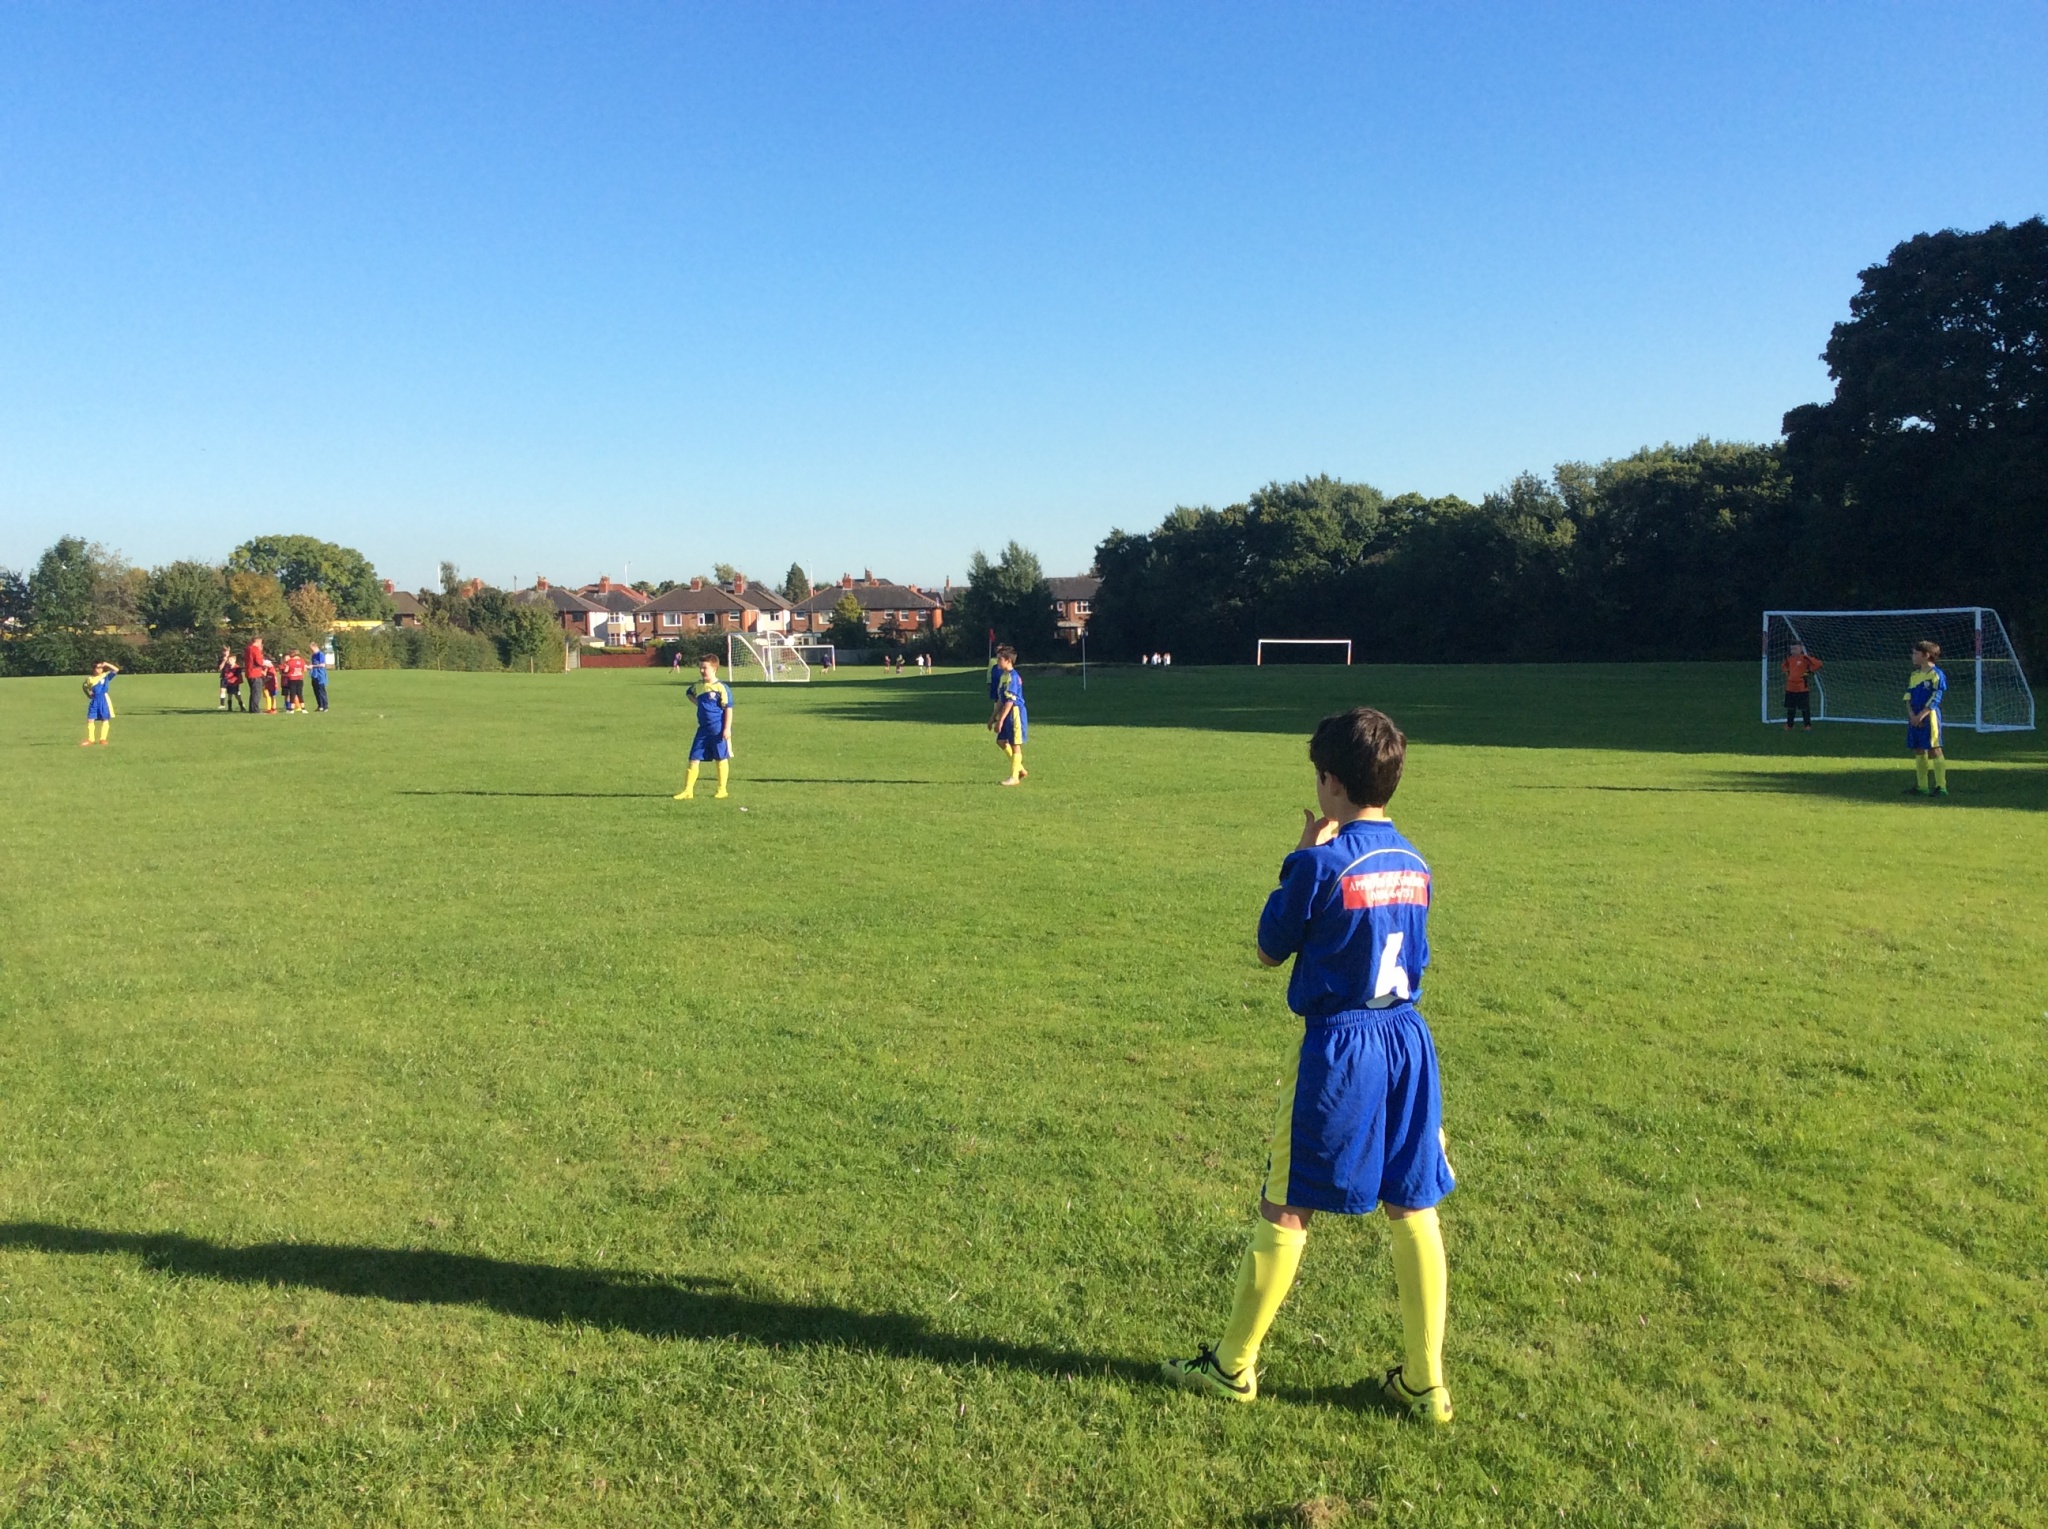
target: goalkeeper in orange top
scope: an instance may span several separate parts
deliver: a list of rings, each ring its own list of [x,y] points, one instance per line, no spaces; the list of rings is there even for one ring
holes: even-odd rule
[[[1785,728],[1792,731],[1795,713],[1802,718],[1806,730],[1813,729],[1808,678],[1823,667],[1822,661],[1808,652],[1802,643],[1794,643],[1780,666],[1785,676]]]

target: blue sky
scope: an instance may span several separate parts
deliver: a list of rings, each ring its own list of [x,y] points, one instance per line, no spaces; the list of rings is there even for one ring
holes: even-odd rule
[[[1388,489],[1478,496],[1518,472],[1701,435],[1769,440],[1786,408],[1827,395],[1819,352],[1866,266],[1911,233],[2048,212],[2048,6],[2008,5],[1421,6],[769,5],[10,5],[0,10],[0,564],[23,566],[66,530],[108,542],[142,563],[221,554],[253,533],[303,530],[357,546],[405,586],[428,581],[444,556],[496,582],[689,575],[724,560],[777,580],[789,563],[932,582],[1016,536],[1056,572],[1079,571],[1110,527],[1146,528],[1177,503],[1230,503],[1261,483],[1325,471]]]

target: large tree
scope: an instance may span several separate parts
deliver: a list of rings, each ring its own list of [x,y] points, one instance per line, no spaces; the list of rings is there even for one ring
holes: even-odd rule
[[[794,605],[809,597],[813,588],[806,572],[800,565],[793,562],[785,576],[780,592],[782,597]]]
[[[977,635],[992,629],[998,642],[1013,645],[1024,660],[1052,658],[1057,640],[1057,618],[1049,588],[1037,557],[1013,540],[993,563],[979,549],[970,557],[968,585],[960,597],[958,618],[967,632]]]
[[[1919,235],[1896,246],[1884,262],[1862,271],[1848,320],[1835,326],[1823,356],[1836,385],[1833,399],[1791,410],[1784,419],[1787,462],[1805,502],[1810,529],[1802,558],[1811,587],[1833,602],[1878,605],[1992,604],[2000,608],[2034,655],[2048,650],[2048,225],[2039,216],[2016,225]]]
[[[39,630],[83,632],[98,626],[119,625],[133,618],[134,592],[129,582],[129,567],[119,554],[76,536],[65,536],[46,549],[28,578],[31,624]]]
[[[310,584],[318,585],[336,604],[341,616],[356,618],[381,618],[389,614],[390,604],[374,566],[357,550],[304,535],[272,535],[256,537],[236,548],[228,560],[229,571],[264,574],[276,579],[286,592]]]
[[[141,616],[152,631],[212,633],[226,620],[227,590],[221,570],[209,564],[191,560],[180,560],[151,570],[139,602]]]

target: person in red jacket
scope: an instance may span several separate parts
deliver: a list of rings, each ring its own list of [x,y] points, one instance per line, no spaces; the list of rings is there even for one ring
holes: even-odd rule
[[[264,674],[268,661],[264,653],[262,637],[258,636],[250,641],[243,653],[242,672],[249,687],[247,710],[252,716],[260,711],[259,699],[264,689]]]
[[[289,713],[303,713],[305,709],[304,698],[304,684],[307,668],[305,658],[295,649],[288,653],[282,665],[283,690],[285,710]]]

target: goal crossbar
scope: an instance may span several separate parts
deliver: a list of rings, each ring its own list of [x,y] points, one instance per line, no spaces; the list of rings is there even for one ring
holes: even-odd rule
[[[1344,663],[1349,666],[1352,662],[1352,639],[1289,639],[1259,638],[1256,643],[1255,666],[1263,666],[1265,650],[1270,646],[1277,647],[1330,647],[1341,646],[1344,654]]]
[[[1795,643],[1821,662],[1807,680],[1812,720],[1903,725],[1911,648],[1921,640],[1939,643],[1949,688],[1942,711],[1944,726],[1984,732],[2031,730],[2036,726],[2034,697],[2000,617],[1992,607],[1905,607],[1880,610],[1770,610],[1762,613],[1761,716],[1765,723],[1777,723],[1784,690],[1783,662]]]
[[[762,680],[768,683],[805,683],[812,678],[811,657],[823,657],[831,652],[830,644],[802,644],[791,641],[778,641],[764,636],[729,633],[727,637],[728,672],[735,677],[748,670],[757,670]]]

